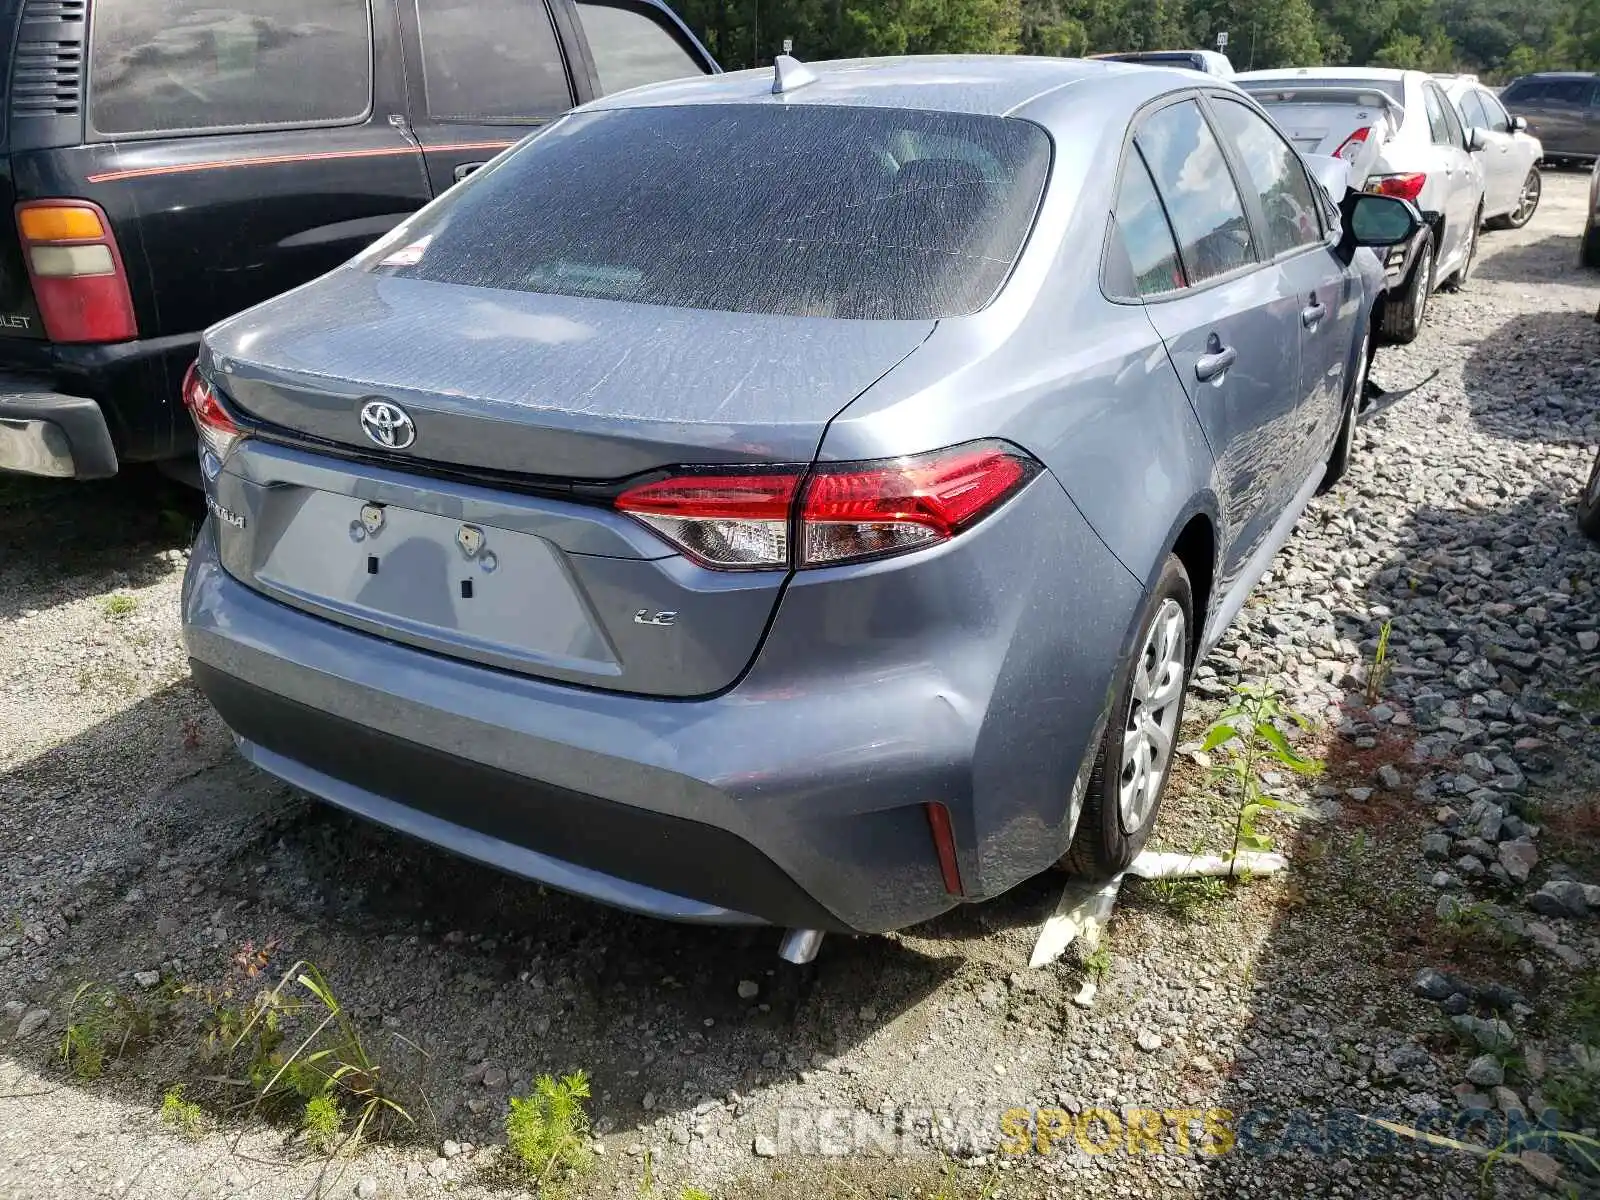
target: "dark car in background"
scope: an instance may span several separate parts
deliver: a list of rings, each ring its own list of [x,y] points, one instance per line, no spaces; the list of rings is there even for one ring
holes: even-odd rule
[[[178,391],[204,327],[327,272],[537,126],[598,95],[668,78],[717,72],[716,64],[684,25],[657,0],[236,0],[225,6],[205,0],[0,0],[0,65],[5,66],[0,148],[0,371],[0,470],[79,478],[109,477],[124,463],[191,455],[194,433]]]
[[[1549,163],[1588,163],[1600,158],[1600,76],[1592,72],[1542,72],[1519,77],[1506,86],[1499,98],[1511,115],[1525,118],[1528,132],[1542,142],[1545,161]]]

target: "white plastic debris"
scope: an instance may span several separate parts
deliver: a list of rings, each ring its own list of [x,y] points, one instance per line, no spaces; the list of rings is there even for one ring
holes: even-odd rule
[[[1279,853],[1241,852],[1233,857],[1150,851],[1143,851],[1125,872],[1100,886],[1075,881],[1066,885],[1056,908],[1041,929],[1028,966],[1037,970],[1059,959],[1076,940],[1089,952],[1097,947],[1125,877],[1129,875],[1148,880],[1274,874],[1287,868],[1287,860]],[[1093,991],[1087,997],[1092,1003]]]

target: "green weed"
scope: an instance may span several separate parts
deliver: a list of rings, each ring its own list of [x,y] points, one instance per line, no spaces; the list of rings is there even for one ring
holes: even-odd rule
[[[118,618],[126,616],[137,610],[138,606],[137,598],[126,593],[115,593],[102,599],[101,604],[102,610],[107,617]]]
[[[203,1136],[206,1125],[206,1115],[199,1105],[184,1099],[182,1084],[175,1084],[164,1094],[159,1112],[161,1123],[190,1139],[197,1139]]]
[[[582,1103],[590,1097],[590,1086],[586,1073],[579,1071],[560,1078],[545,1075],[536,1080],[531,1096],[511,1098],[505,1125],[508,1148],[526,1176],[539,1187],[541,1195],[558,1186],[564,1179],[581,1174],[591,1163],[591,1151],[588,1144],[589,1118]]]
[[[1311,721],[1281,702],[1272,686],[1264,684],[1242,684],[1235,689],[1235,700],[1209,728],[1201,748],[1205,754],[1224,749],[1230,752],[1212,767],[1212,776],[1239,807],[1230,859],[1236,859],[1241,851],[1269,851],[1273,841],[1256,824],[1262,814],[1271,811],[1297,815],[1305,811],[1298,806],[1270,795],[1263,790],[1259,776],[1262,766],[1271,762],[1302,775],[1317,775],[1323,767],[1319,761],[1303,757],[1291,746],[1277,722],[1285,720],[1308,730]]]

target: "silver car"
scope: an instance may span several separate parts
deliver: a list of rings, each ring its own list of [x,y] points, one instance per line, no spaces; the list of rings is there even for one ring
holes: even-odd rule
[[[1344,471],[1367,359],[1376,260],[1357,246],[1405,240],[1418,220],[1410,204],[1378,196],[1352,200],[1350,229],[1305,164],[1243,92],[1188,71],[1018,58],[925,58],[817,64],[642,88],[586,105],[508,152],[343,269],[211,329],[184,395],[200,431],[209,517],[184,582],[184,629],[195,677],[255,764],[343,808],[511,872],[625,908],[679,920],[788,926],[790,957],[804,957],[824,930],[887,931],[998,893],[1061,861],[1101,876],[1124,868],[1150,835],[1170,766],[1190,668],[1228,626],[1312,494]]]

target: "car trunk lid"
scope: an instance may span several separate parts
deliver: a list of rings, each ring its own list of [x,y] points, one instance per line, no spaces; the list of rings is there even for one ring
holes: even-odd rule
[[[734,683],[755,654],[786,579],[786,570],[725,571],[700,565],[604,500],[610,484],[673,465],[810,463],[831,418],[920,345],[934,322],[869,322],[696,311],[398,279],[349,268],[208,333],[209,369],[230,407],[258,432],[234,450],[210,491],[223,560],[232,575],[277,599],[373,634],[486,665],[588,686],[662,696],[702,696]],[[416,438],[405,448],[381,448],[363,429],[360,412],[374,398],[405,411]],[[516,477],[509,486],[485,486],[484,471]]]

